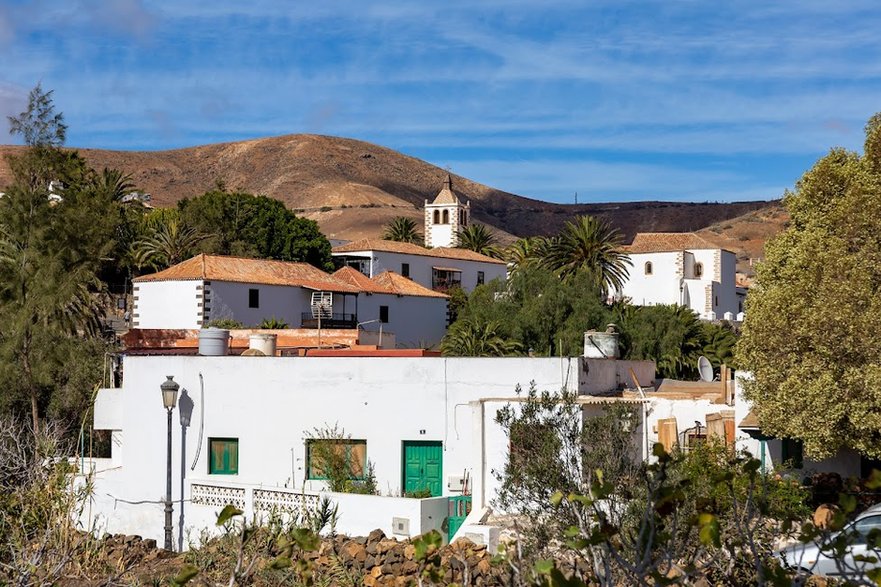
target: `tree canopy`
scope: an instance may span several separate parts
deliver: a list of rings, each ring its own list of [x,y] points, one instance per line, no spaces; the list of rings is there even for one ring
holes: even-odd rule
[[[423,237],[418,231],[416,221],[411,218],[403,216],[399,216],[394,218],[385,226],[382,239],[422,245]]]
[[[881,116],[875,114],[866,127],[865,153],[861,155],[836,147],[809,169],[782,201],[791,215],[790,226],[766,245],[764,262],[758,266],[756,284],[747,299],[746,318],[738,351],[739,361],[755,376],[746,386],[746,396],[752,400],[763,432],[803,440],[806,454],[815,458],[828,457],[845,446],[877,459],[881,453],[881,262]]]
[[[531,351],[538,356],[575,356],[583,354],[583,334],[588,330],[604,330],[609,322],[618,326],[621,356],[630,359],[651,359],[657,361],[659,373],[664,377],[687,378],[696,377],[697,358],[704,353],[717,367],[723,362],[732,363],[735,334],[724,326],[703,322],[690,310],[676,306],[639,307],[620,302],[610,305],[603,302],[594,274],[588,271],[578,271],[569,279],[562,279],[548,268],[530,265],[520,269],[506,282],[496,280],[473,290],[441,345],[445,354],[467,356],[503,356]]]
[[[280,201],[265,196],[218,190],[212,190],[196,198],[182,200],[179,204],[181,220],[185,226],[206,237],[197,245],[198,252],[257,257],[280,260],[306,262],[326,270],[333,269],[330,243],[320,230],[316,222],[297,216]]]
[[[79,155],[56,148],[65,136],[60,114],[55,114],[50,97],[37,86],[32,93],[28,111],[12,122],[12,133],[22,135],[30,148],[20,156],[9,159],[14,178],[0,202],[0,325],[0,383],[4,390],[2,406],[15,412],[30,411],[34,433],[39,431],[40,421],[54,405],[58,412],[81,412],[100,373],[102,343],[96,336],[100,330],[101,296],[105,289],[98,273],[111,256],[118,217],[115,201],[103,178],[90,169]],[[50,198],[50,185],[60,184],[61,199]]]
[[[459,248],[467,249],[484,255],[497,256],[497,250],[496,246],[497,240],[495,233],[490,228],[485,225],[479,224],[471,224],[458,230]]]

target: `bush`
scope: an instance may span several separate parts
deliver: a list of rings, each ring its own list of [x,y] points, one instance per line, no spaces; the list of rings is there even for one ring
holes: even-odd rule
[[[274,317],[265,318],[261,321],[258,327],[260,329],[288,329],[288,323],[281,319],[277,318],[273,316]]]
[[[230,318],[221,318],[219,319],[210,320],[203,328],[207,328],[234,329],[243,329],[245,325],[241,322]]]

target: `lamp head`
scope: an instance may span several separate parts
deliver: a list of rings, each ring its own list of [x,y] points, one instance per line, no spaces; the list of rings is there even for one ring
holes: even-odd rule
[[[163,400],[163,404],[166,409],[173,410],[177,402],[177,397],[179,386],[173,379],[173,376],[166,376],[167,380],[160,385]]]

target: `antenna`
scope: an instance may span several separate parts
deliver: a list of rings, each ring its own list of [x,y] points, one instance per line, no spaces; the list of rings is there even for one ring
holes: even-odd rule
[[[705,356],[701,355],[698,360],[697,366],[700,376],[700,380],[705,382],[709,382],[713,381],[714,375],[712,365],[708,359]]]

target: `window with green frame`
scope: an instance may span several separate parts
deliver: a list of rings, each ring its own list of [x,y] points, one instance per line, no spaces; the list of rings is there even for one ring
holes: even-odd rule
[[[329,478],[324,470],[325,466],[325,461],[332,467],[346,471],[349,479],[354,480],[359,480],[363,478],[367,463],[366,450],[366,440],[336,439],[308,439],[306,445],[307,480],[325,480]]]
[[[209,474],[213,474],[234,475],[238,473],[238,438],[209,438]]]

